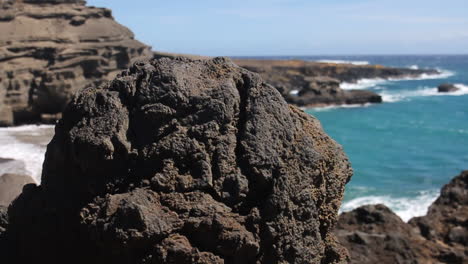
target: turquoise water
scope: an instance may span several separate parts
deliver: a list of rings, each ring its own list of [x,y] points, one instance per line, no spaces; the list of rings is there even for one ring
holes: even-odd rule
[[[352,85],[344,85],[345,88],[356,88],[373,90],[384,97],[384,104],[368,105],[363,107],[341,108],[307,109],[307,112],[315,116],[321,121],[324,128],[335,140],[342,144],[352,163],[355,173],[347,187],[342,210],[349,210],[361,205],[371,203],[384,203],[392,208],[406,221],[411,217],[425,214],[428,206],[437,196],[440,188],[463,170],[468,168],[468,56],[353,56],[349,57],[307,57],[306,59],[317,60],[322,59],[356,61],[389,66],[398,66],[418,68],[437,68],[445,73],[438,76],[425,76],[416,80],[402,80],[396,81],[368,80]],[[449,95],[437,94],[436,87],[443,82],[457,83],[462,90]]]

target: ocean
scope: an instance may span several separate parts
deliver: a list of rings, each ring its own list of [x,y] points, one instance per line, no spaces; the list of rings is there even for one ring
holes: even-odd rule
[[[348,211],[364,204],[382,203],[388,206],[406,221],[412,217],[426,214],[428,207],[439,195],[440,188],[463,170],[468,169],[468,55],[459,56],[357,56],[301,57],[306,60],[319,60],[341,62],[347,61],[356,64],[378,64],[389,66],[419,68],[438,68],[442,73],[437,76],[423,76],[419,78],[396,80],[362,80],[356,84],[342,84],[343,89],[365,89],[377,92],[383,96],[384,103],[364,106],[332,107],[305,110],[320,120],[326,132],[343,146],[350,159],[355,172],[351,181],[346,188],[345,198],[341,210]],[[457,84],[460,90],[449,94],[441,94],[437,92],[437,86],[445,82]]]
[[[297,59],[343,63],[347,62],[360,65],[377,64],[388,66],[419,68],[438,68],[442,74],[435,76],[423,76],[412,79],[388,80],[362,80],[356,84],[342,84],[343,89],[367,89],[383,95],[384,104],[372,104],[361,106],[329,107],[304,110],[319,119],[327,133],[343,146],[352,163],[355,173],[351,181],[347,186],[341,211],[348,211],[365,204],[382,203],[390,207],[405,221],[415,216],[425,215],[428,207],[438,196],[440,188],[463,170],[468,168],[468,55],[458,56],[332,56],[266,57],[273,59]],[[5,163],[0,166],[0,174],[6,172],[29,173],[40,183],[41,168],[47,144],[53,135],[53,126],[31,126],[0,128],[0,157],[23,161],[23,166],[16,163]],[[443,82],[456,83],[461,91],[448,94],[439,94],[436,87]]]

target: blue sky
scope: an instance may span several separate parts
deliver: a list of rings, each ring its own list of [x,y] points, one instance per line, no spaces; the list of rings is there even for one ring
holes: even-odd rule
[[[172,52],[205,55],[241,56],[286,55],[393,54],[468,54],[468,0],[285,0],[136,0],[132,1],[116,0],[88,0],[89,5],[112,8],[115,19],[128,27],[136,34],[136,38],[152,46],[154,50]]]

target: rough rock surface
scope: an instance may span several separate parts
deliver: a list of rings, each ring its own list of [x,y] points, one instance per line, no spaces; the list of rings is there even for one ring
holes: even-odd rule
[[[430,207],[426,216],[414,218],[409,221],[409,224],[417,228],[420,234],[428,240],[433,241],[442,247],[437,254],[437,258],[446,263],[468,263],[468,171],[464,171],[450,182],[442,188],[440,196]]]
[[[378,103],[382,102],[381,96],[371,91],[357,90],[344,90],[339,87],[341,82],[354,83],[361,79],[365,79],[382,78],[382,79],[408,77],[414,77],[424,74],[434,74],[439,73],[435,70],[417,70],[402,68],[393,68],[376,65],[358,65],[325,63],[309,62],[297,60],[265,60],[243,59],[236,59],[235,62],[242,67],[258,73],[269,83],[278,89],[288,102],[301,106],[313,106],[351,104]]]
[[[110,10],[85,6],[84,1],[74,0],[18,0],[0,2],[0,60],[0,125],[9,125],[27,122],[53,122],[60,114],[75,92],[88,86],[101,83],[114,78],[118,72],[128,67],[135,61],[152,57],[151,48],[135,40],[131,31],[114,21]]]
[[[23,187],[27,184],[35,183],[34,179],[30,176],[26,175],[8,174],[4,174],[0,176],[0,206],[8,207],[13,200],[22,192]]]
[[[438,86],[438,92],[441,93],[454,92],[459,90],[460,89],[453,84],[445,83]]]
[[[351,263],[399,263],[406,264],[419,263],[423,264],[432,263],[442,263],[459,264],[468,263],[467,245],[468,237],[468,170],[453,179],[448,185],[443,187],[440,197],[433,203],[426,216],[411,219],[409,223],[405,223],[389,209],[383,205],[370,205],[361,207],[347,213],[340,215],[335,233],[340,243],[348,249],[350,255]]]
[[[317,120],[285,102],[276,89],[262,81],[260,76],[237,66],[227,59],[219,58],[201,61],[162,58],[148,63],[138,63],[106,85],[81,91],[66,109],[47,151],[41,187],[28,186],[10,208],[7,234],[10,256],[20,263],[42,262],[54,263],[104,263],[342,263],[346,261],[346,251],[336,243],[332,233],[345,184],[350,179],[352,171],[342,148],[325,134]]]

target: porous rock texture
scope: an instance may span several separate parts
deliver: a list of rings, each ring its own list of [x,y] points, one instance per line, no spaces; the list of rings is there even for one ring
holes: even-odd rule
[[[408,223],[403,222],[397,215],[384,205],[368,205],[340,215],[335,233],[340,243],[348,249],[351,259],[350,263],[369,264],[373,263],[430,264],[442,263],[453,264],[461,264],[468,263],[468,171],[464,171],[442,189],[440,197],[430,206],[427,215],[411,219]]]
[[[53,122],[60,114],[75,92],[88,86],[112,79],[122,70],[130,66],[133,62],[152,57],[151,48],[135,40],[132,32],[115,21],[109,9],[91,7],[85,6],[85,1],[73,0],[7,0],[0,3],[0,125],[4,126],[22,123],[41,122]]]
[[[434,252],[436,258],[446,263],[468,263],[468,171],[464,171],[460,175],[456,177],[448,184],[442,188],[440,196],[429,208],[427,215],[414,218],[409,221],[410,225],[416,228],[419,233],[428,240],[433,241],[442,247],[440,250]]]
[[[47,151],[41,187],[27,186],[22,194],[9,209],[9,223],[7,233],[12,258],[21,264],[42,261],[54,263],[106,263],[344,263],[347,258],[346,251],[337,244],[332,233],[345,185],[353,173],[341,147],[325,134],[317,120],[285,102],[276,89],[262,81],[258,75],[237,66],[227,59],[199,60],[162,58],[148,63],[137,63],[108,84],[82,90],[66,109]]]

